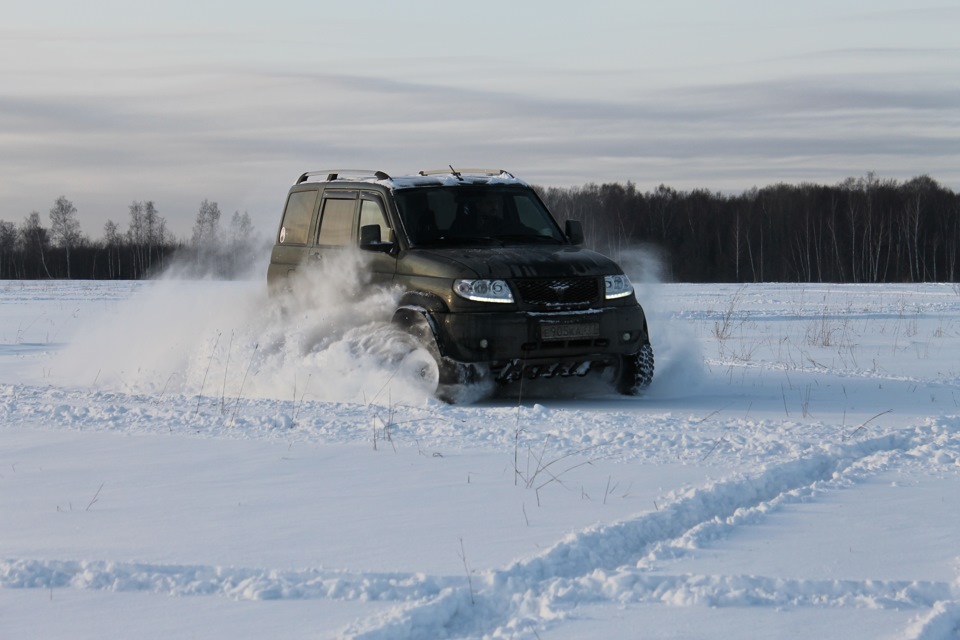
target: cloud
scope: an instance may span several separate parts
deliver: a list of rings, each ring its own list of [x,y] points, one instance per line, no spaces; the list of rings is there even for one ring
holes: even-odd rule
[[[248,210],[262,228],[272,228],[279,201],[297,174],[318,167],[357,165],[401,173],[451,163],[502,166],[535,183],[564,185],[633,179],[642,187],[665,183],[681,188],[739,190],[770,182],[811,179],[834,182],[872,170],[897,179],[927,173],[954,189],[960,184],[954,112],[960,96],[955,78],[933,73],[796,74],[781,78],[643,89],[642,76],[620,73],[638,86],[632,95],[595,93],[556,95],[516,86],[441,80],[426,72],[419,76],[358,74],[206,64],[190,68],[179,65],[131,67],[90,75],[86,85],[48,82],[47,89],[26,95],[10,86],[0,87],[0,169],[17,188],[0,196],[0,219],[18,220],[31,209],[45,210],[61,192],[77,201],[83,228],[93,235],[107,217],[122,218],[131,200],[154,199],[177,233],[186,233],[201,199],[219,200],[224,211]]]

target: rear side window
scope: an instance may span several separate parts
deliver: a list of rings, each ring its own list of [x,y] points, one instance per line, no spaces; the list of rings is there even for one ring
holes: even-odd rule
[[[356,199],[328,199],[323,200],[318,244],[343,246],[352,244],[352,234]]]
[[[318,191],[312,190],[291,193],[288,199],[280,231],[279,240],[280,244],[306,244],[307,242],[312,215],[318,196]]]

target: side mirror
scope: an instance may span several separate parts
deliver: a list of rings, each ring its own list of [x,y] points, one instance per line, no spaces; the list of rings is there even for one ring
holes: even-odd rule
[[[360,248],[369,251],[382,252],[386,253],[392,250],[394,246],[392,242],[383,242],[381,235],[381,226],[374,224],[372,225],[365,225],[360,228]]]
[[[584,244],[584,235],[581,222],[573,220],[567,220],[565,224],[565,233],[571,244],[576,245],[580,245]]]

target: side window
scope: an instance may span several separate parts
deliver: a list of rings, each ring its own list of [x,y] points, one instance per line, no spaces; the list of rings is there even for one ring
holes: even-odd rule
[[[381,239],[385,241],[389,240],[389,229],[381,202],[378,200],[363,199],[361,202],[360,216],[358,230],[364,226],[369,225],[378,225],[380,228],[380,233]]]
[[[302,245],[307,243],[312,215],[319,193],[315,190],[290,193],[284,214],[279,236],[280,244]]]
[[[342,246],[354,244],[352,234],[356,199],[324,198],[322,206],[318,244]]]

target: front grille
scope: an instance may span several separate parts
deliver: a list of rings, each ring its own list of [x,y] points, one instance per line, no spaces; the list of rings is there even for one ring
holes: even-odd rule
[[[594,306],[599,302],[600,288],[600,279],[596,277],[584,277],[580,278],[526,279],[518,279],[513,282],[522,303],[532,307],[555,310],[560,309],[582,309]]]

